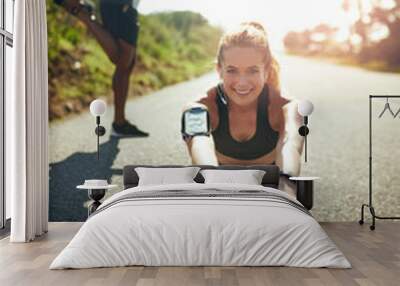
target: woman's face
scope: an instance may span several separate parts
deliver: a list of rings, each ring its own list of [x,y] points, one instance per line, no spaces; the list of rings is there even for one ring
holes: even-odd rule
[[[268,69],[265,63],[265,55],[259,50],[252,47],[232,47],[224,50],[222,62],[217,68],[220,76],[223,81],[224,89],[229,99],[238,105],[245,106],[253,103],[257,99],[263,88],[268,76]]]

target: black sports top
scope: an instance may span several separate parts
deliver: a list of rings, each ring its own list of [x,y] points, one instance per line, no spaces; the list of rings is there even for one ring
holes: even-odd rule
[[[268,112],[269,96],[268,87],[265,86],[258,98],[256,131],[254,136],[249,140],[241,142],[237,141],[231,136],[229,128],[229,118],[227,98],[221,85],[218,85],[217,90],[216,102],[218,107],[219,119],[219,123],[216,129],[212,131],[213,137],[217,151],[222,154],[230,157],[242,160],[251,160],[256,159],[271,152],[275,148],[279,138],[279,132],[272,129],[272,128],[268,120]]]

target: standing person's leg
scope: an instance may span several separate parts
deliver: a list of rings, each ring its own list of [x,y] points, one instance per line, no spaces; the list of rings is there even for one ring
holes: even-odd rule
[[[112,134],[113,136],[126,137],[147,137],[149,134],[140,130],[126,119],[125,112],[125,107],[129,91],[130,76],[134,67],[136,56],[136,50],[139,31],[138,14],[137,10],[130,4],[117,5],[113,4],[111,5],[104,0],[101,3],[103,7],[108,9],[102,9],[102,15],[104,26],[116,37],[119,50],[119,57],[117,62],[112,84],[114,93],[115,112]]]
[[[129,89],[129,80],[132,70],[132,63],[134,62],[136,54],[136,47],[131,45],[123,40],[118,39],[120,50],[120,56],[118,61],[116,64],[116,68],[114,73],[112,85],[114,93],[114,101],[115,107],[114,122],[119,125],[124,123],[126,121],[125,114],[125,106],[128,93]]]
[[[119,59],[119,48],[115,38],[100,24],[96,21],[92,21],[87,14],[83,16],[78,16],[86,25],[94,36],[100,45],[107,55],[111,62],[116,65]]]
[[[66,10],[74,15],[85,24],[92,33],[100,45],[107,55],[110,60],[115,64],[118,60],[119,54],[119,49],[118,44],[116,40],[111,33],[100,24],[97,20],[93,20],[90,13],[88,11],[93,8],[83,1],[77,0],[58,0],[56,3],[64,7]]]
[[[113,136],[122,137],[147,137],[149,134],[138,129],[138,128],[127,121],[125,115],[125,106],[129,91],[130,76],[134,68],[136,57],[136,47],[122,39],[118,39],[120,50],[120,57],[115,70],[113,78],[114,104],[115,106],[114,121],[112,125],[113,128],[112,133]]]

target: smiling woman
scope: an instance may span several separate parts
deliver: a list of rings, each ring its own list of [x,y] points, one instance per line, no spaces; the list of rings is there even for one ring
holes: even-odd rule
[[[183,134],[194,164],[238,164],[243,165],[266,164],[278,164],[284,173],[292,175],[298,174],[300,170],[300,159],[302,147],[302,138],[295,132],[301,121],[296,112],[295,101],[291,101],[281,96],[279,81],[279,67],[270,50],[265,30],[260,24],[252,22],[242,24],[236,29],[225,34],[221,39],[217,55],[217,70],[222,82],[208,91],[206,96],[197,103],[187,107],[184,113],[203,108],[204,112],[208,112],[210,121],[210,131],[197,134]],[[186,116],[182,122],[187,126],[191,122],[185,122]]]

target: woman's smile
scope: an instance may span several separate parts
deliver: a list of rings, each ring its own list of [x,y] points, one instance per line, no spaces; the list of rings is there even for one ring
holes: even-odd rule
[[[232,88],[232,89],[237,95],[242,96],[246,96],[252,93],[254,89],[252,88],[245,88],[247,89],[239,88]]]

